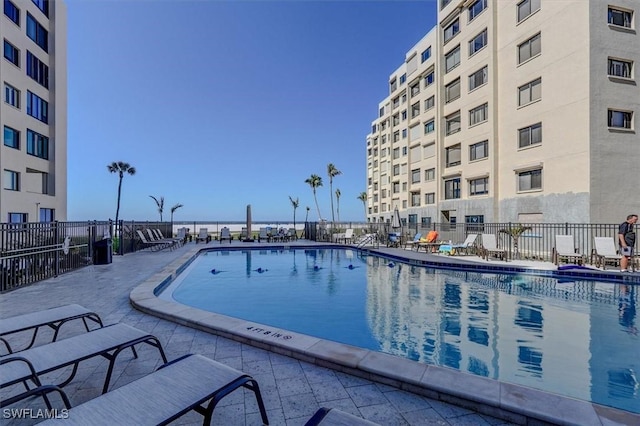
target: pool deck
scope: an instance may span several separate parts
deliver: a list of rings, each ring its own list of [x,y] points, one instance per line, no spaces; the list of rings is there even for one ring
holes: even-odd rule
[[[100,314],[105,324],[123,322],[151,333],[159,338],[170,360],[188,353],[199,353],[250,374],[258,381],[264,397],[270,424],[292,426],[304,424],[320,406],[336,408],[384,425],[479,425],[526,424],[623,425],[640,424],[639,415],[455,371],[451,369],[425,365],[389,355],[369,351],[283,330],[272,330],[264,326],[199,310],[159,299],[153,294],[156,288],[174,277],[180,267],[195,256],[200,249],[229,247],[229,243],[214,242],[204,245],[191,243],[174,251],[150,252],[146,251],[115,257],[110,265],[95,265],[0,295],[0,314],[2,318],[71,303],[78,303]],[[453,262],[470,269],[486,264],[553,272],[557,267],[549,263],[521,261],[487,261],[473,256],[453,257],[380,247],[379,251],[387,256],[408,258],[416,262]],[[227,395],[214,412],[213,424],[250,425],[262,424],[252,392],[244,390]],[[81,363],[77,376],[65,389],[74,406],[100,395],[106,367],[106,360],[94,359]],[[162,363],[154,350],[141,347],[137,361],[126,354],[116,364],[110,388],[117,388],[151,372]],[[203,423],[200,414],[189,413],[173,423],[184,425]],[[64,326],[60,338],[80,332],[83,328],[77,323]],[[36,423],[42,419],[3,419],[3,424],[24,425]],[[45,408],[39,399],[10,408]],[[243,243],[234,241],[230,247],[250,247],[269,246],[265,243]],[[625,280],[635,280],[640,274],[624,274]],[[59,375],[53,373],[44,377],[54,381]],[[39,342],[52,334],[45,332],[39,336]],[[285,244],[292,247],[310,242]],[[605,276],[621,274],[608,271]]]

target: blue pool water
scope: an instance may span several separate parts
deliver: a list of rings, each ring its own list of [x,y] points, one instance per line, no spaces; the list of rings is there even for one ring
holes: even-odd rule
[[[194,307],[271,326],[454,369],[640,413],[640,341],[636,317],[639,288],[595,281],[560,282],[548,277],[440,270],[408,264],[344,249],[240,250],[212,251],[199,255],[161,296]]]

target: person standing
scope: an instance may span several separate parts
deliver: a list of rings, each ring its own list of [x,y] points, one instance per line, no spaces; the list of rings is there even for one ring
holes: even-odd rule
[[[634,225],[638,219],[638,214],[632,214],[627,216],[626,221],[622,223],[619,227],[618,237],[621,257],[620,262],[621,272],[626,272],[630,261],[632,260],[635,243],[635,238]]]

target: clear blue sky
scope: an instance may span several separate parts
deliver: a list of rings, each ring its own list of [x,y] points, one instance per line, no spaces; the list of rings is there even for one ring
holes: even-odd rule
[[[310,206],[309,220],[318,220],[312,190],[304,181],[314,172],[324,179],[316,194],[323,218],[331,219],[329,181],[325,168],[332,162],[343,174],[334,178],[333,189],[340,188],[340,220],[364,220],[364,206],[357,196],[366,189],[366,138],[380,102],[387,94],[388,76],[404,61],[405,53],[435,25],[436,1],[234,1],[66,0],[68,15],[68,220],[115,219],[118,177],[105,167],[113,161],[126,161],[137,169],[136,175],[124,177],[120,218],[146,221],[159,219],[155,203],[148,195],[165,198],[165,220],[172,205],[179,203],[185,205],[174,214],[174,220],[244,220],[246,205],[251,203],[254,221],[291,220],[294,212],[288,196],[301,200],[295,218],[301,222]]]

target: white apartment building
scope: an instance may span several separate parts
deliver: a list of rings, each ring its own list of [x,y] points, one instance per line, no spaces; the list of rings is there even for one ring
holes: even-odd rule
[[[367,170],[368,220],[374,222],[389,221],[395,206],[409,223],[427,225],[433,222],[610,223],[622,222],[628,214],[640,212],[640,136],[638,132],[640,109],[640,76],[637,68],[640,60],[639,0],[438,0],[438,25],[407,52],[405,61],[389,76],[389,94],[380,104],[367,141]]]
[[[60,0],[3,0],[3,12],[0,18],[0,39],[3,44],[3,57],[0,61],[0,83],[2,87],[2,100],[0,104],[0,126],[3,130],[0,151],[0,222],[47,222],[55,220],[66,220],[67,212],[67,20],[66,5]]]

